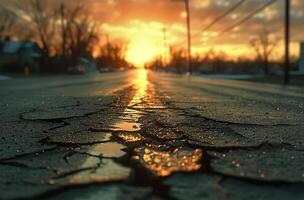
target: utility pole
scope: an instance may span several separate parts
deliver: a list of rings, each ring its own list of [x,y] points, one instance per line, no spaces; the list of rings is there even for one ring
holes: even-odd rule
[[[188,45],[187,51],[187,55],[188,59],[187,68],[189,74],[193,73],[192,72],[192,55],[191,57],[192,52],[192,48],[191,33],[191,24],[190,13],[190,9],[189,0],[171,0],[174,1],[184,1],[185,5],[186,16],[187,30],[187,47]]]
[[[163,45],[164,45],[163,49],[164,47],[163,52],[163,66],[165,66],[167,61],[167,51],[168,53],[167,46],[168,46],[167,43],[167,30],[168,30],[165,26],[163,29]]]
[[[284,69],[285,73],[284,78],[284,84],[289,84],[290,80],[289,70],[290,68],[290,0],[285,0],[285,65]]]
[[[191,30],[190,15],[190,11],[189,0],[185,0],[185,6],[187,18],[186,17],[187,25],[187,32],[188,48],[188,72],[191,76],[192,70],[192,56],[191,58],[192,51],[192,47],[191,34]]]

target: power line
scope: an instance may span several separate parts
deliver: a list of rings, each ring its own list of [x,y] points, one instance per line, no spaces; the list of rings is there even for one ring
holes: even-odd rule
[[[204,32],[211,28],[213,26],[224,18],[231,13],[241,6],[244,2],[245,3],[246,0],[242,0],[240,1],[230,8],[225,12],[217,17],[209,24],[203,29],[202,28],[202,32]]]
[[[256,10],[252,13],[247,16],[238,22],[229,27],[225,29],[221,32],[220,33],[218,36],[219,36],[225,33],[230,31],[246,22],[252,18],[259,13],[263,11],[270,6],[276,2],[278,0],[272,0],[268,2],[264,5]]]
[[[222,14],[217,17],[209,24],[203,29],[202,30],[201,32],[204,32],[211,28],[213,26],[228,15],[234,11],[238,8],[244,3],[246,3],[244,2],[248,0],[242,0],[238,2],[227,10]],[[198,33],[194,35],[193,34],[191,38],[195,38],[201,35],[199,34],[201,33]],[[183,41],[182,43],[186,42],[187,41]]]
[[[211,37],[206,41],[203,42],[206,43],[206,42],[219,37],[220,36],[224,35],[224,34],[229,32],[235,28],[242,25],[243,24],[252,18],[259,13],[263,11],[270,6],[276,2],[278,0],[272,0],[268,2],[261,7],[260,7],[253,12],[248,15],[242,19],[231,26],[227,28],[222,31],[217,35],[213,37]]]

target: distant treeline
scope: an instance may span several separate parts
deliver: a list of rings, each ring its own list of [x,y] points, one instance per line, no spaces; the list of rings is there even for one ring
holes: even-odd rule
[[[192,57],[191,64],[191,68],[192,72],[197,73],[216,73],[239,74],[255,74],[260,73],[271,74],[278,73],[282,72],[283,68],[283,62],[277,61],[269,61],[268,59],[266,64],[264,59],[260,57],[253,59],[242,57],[233,60],[228,58],[228,56],[223,52],[217,53],[211,49],[210,51],[205,54],[197,55]],[[189,70],[187,69],[188,63],[187,54],[185,49],[172,50],[171,48],[170,53],[170,61],[164,62],[163,58],[159,57],[154,60],[146,65],[146,68],[153,69],[151,70],[165,71],[177,73],[185,73]],[[293,57],[291,67],[292,65],[292,70],[296,70],[298,67],[296,58]],[[267,67],[267,69],[264,68]]]

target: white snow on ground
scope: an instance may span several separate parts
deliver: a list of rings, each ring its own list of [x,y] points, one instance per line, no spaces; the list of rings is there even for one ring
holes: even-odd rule
[[[218,79],[235,80],[233,79],[240,80],[246,80],[259,78],[263,78],[265,76],[263,75],[257,75],[241,74],[237,75],[227,74],[194,74],[195,77],[199,77],[213,79]]]
[[[0,81],[5,80],[10,80],[11,78],[7,76],[0,75]]]

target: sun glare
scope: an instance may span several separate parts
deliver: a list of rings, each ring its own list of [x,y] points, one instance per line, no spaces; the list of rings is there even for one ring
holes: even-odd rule
[[[130,62],[139,67],[139,68],[144,66],[144,64],[152,60],[156,57],[160,55],[162,46],[161,46],[160,42],[162,42],[157,37],[146,34],[139,31],[139,33],[130,38],[130,43],[128,47],[128,49],[126,53],[126,59]]]
[[[128,41],[128,45],[126,53],[126,60],[134,65],[139,68],[143,67],[145,63],[146,63],[161,55],[163,50],[163,29],[164,25],[161,22],[153,21],[146,22],[141,20],[136,19],[134,20],[130,20],[127,24],[116,26],[112,26],[108,24],[104,24],[102,27],[104,31],[110,34],[114,39],[123,37],[125,41]]]

